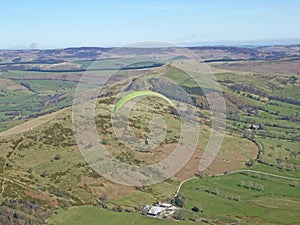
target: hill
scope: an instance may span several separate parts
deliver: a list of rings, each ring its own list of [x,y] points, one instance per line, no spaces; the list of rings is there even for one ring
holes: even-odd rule
[[[33,217],[44,211],[43,220],[53,215],[46,223],[51,224],[97,223],[98,218],[118,224],[120,220],[130,223],[147,224],[157,222],[163,224],[191,224],[187,220],[200,221],[208,221],[212,223],[295,223],[299,222],[295,209],[299,209],[298,183],[274,177],[251,174],[229,173],[241,169],[247,169],[299,179],[299,151],[300,108],[298,92],[299,86],[298,60],[293,56],[300,46],[273,46],[260,48],[207,47],[191,48],[196,52],[214,55],[207,58],[210,69],[214,74],[222,89],[227,109],[227,125],[225,137],[219,153],[210,167],[199,174],[198,167],[208,141],[211,130],[210,105],[203,92],[210,93],[211,88],[201,89],[186,73],[168,65],[157,65],[150,62],[135,65],[115,73],[97,96],[95,120],[99,140],[112,155],[122,162],[138,166],[144,166],[162,161],[170,156],[179,140],[180,132],[180,119],[172,107],[166,105],[163,99],[148,96],[134,105],[129,116],[129,125],[135,136],[142,139],[152,136],[149,127],[152,119],[159,115],[166,126],[166,135],[160,144],[152,151],[145,152],[137,151],[140,146],[135,145],[135,151],[121,144],[112,127],[111,117],[119,92],[129,93],[146,88],[164,95],[176,104],[182,103],[195,105],[196,111],[192,113],[186,110],[185,114],[193,121],[200,124],[201,129],[195,152],[189,161],[180,171],[170,178],[160,183],[148,186],[138,187],[126,186],[114,183],[97,173],[84,159],[77,145],[73,130],[72,111],[73,95],[83,72],[72,70],[87,68],[97,54],[109,50],[93,48],[17,52],[7,51],[1,68],[7,68],[0,75],[0,130],[0,162],[1,200],[3,200],[4,223],[16,213],[22,221],[30,220],[32,211],[20,209],[35,208]],[[171,201],[182,181],[195,177],[202,177],[185,182],[179,192],[187,198],[183,208],[175,217],[185,220],[184,222],[158,221],[138,215],[144,205],[160,201]],[[108,68],[116,66],[113,60],[100,61],[100,68],[107,64]],[[137,49],[141,53],[156,53],[157,49]],[[46,67],[47,71],[28,71],[34,64],[38,70]],[[93,82],[86,84],[90,91],[97,90]],[[99,76],[99,71],[89,71],[92,78]],[[50,56],[54,57],[35,62],[38,57]],[[194,213],[191,209],[195,206],[204,210]],[[237,59],[222,58],[232,53]],[[31,62],[25,61],[30,56],[36,58]],[[11,62],[17,55],[21,56],[19,60]],[[117,209],[123,213],[110,212]],[[249,60],[251,55],[258,58]],[[180,56],[177,60],[187,60]],[[115,221],[110,219],[117,214]],[[263,215],[266,210],[271,213]],[[263,186],[265,190],[257,190]],[[86,215],[78,218],[77,215]]]

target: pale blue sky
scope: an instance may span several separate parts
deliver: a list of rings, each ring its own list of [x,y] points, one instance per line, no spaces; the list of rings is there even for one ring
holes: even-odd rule
[[[55,0],[48,1],[42,0],[0,0],[0,48],[27,48],[31,47],[44,48],[56,48],[76,46],[120,46],[131,42],[152,40],[157,41],[164,41],[182,45],[189,44],[214,43],[231,43],[228,41],[240,41],[246,44],[252,41],[267,40],[280,40],[295,39],[300,40],[300,1],[296,0],[191,0],[184,1],[172,0],[157,0],[145,1],[139,0],[109,1],[83,0],[85,1]]]

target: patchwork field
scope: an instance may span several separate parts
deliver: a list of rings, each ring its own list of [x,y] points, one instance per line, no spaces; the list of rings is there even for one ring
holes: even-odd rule
[[[38,224],[46,220],[46,224],[167,224],[200,224],[204,222],[212,224],[299,224],[300,220],[298,215],[300,198],[299,191],[300,139],[299,60],[248,60],[227,61],[223,58],[215,60],[205,49],[201,54],[206,54],[208,65],[218,81],[223,92],[227,113],[227,125],[225,137],[220,150],[213,163],[204,171],[199,174],[198,167],[208,141],[211,129],[210,106],[205,95],[213,90],[210,86],[205,89],[198,87],[196,82],[184,72],[169,65],[162,65],[149,61],[132,64],[128,62],[117,63],[113,58],[92,65],[94,56],[80,57],[72,54],[66,58],[59,56],[52,62],[27,63],[13,64],[8,56],[0,66],[0,196],[1,204],[0,223],[7,224],[11,221],[25,224],[33,221]],[[86,85],[89,91],[95,90],[95,79],[104,80],[112,68],[126,66],[111,77],[98,95],[95,118],[99,141],[116,159],[131,165],[143,166],[159,162],[170,156],[180,137],[180,120],[176,112],[166,100],[150,95],[135,105],[129,115],[129,125],[134,135],[142,140],[152,135],[148,125],[157,114],[166,124],[166,135],[159,146],[152,151],[144,153],[140,143],[133,143],[135,151],[121,144],[112,127],[111,118],[120,90],[137,91],[144,88],[164,95],[176,105],[180,103],[193,104],[196,109],[195,113],[183,108],[183,112],[193,121],[200,125],[200,135],[195,152],[187,164],[177,174],[162,182],[154,185],[139,187],[126,186],[113,183],[94,171],[81,155],[74,136],[73,125],[84,125],[84,120],[72,121],[72,111],[71,107],[78,82],[84,72],[91,64],[93,68],[88,73],[91,79]],[[178,199],[182,201],[181,208],[170,220],[159,220],[141,215],[141,209],[147,204],[152,204],[158,201],[175,203]],[[257,172],[231,173],[238,170],[252,170]],[[228,48],[228,55],[234,55],[235,48]],[[174,196],[182,182],[190,178],[180,187],[178,196]],[[288,54],[294,54],[297,49],[291,48]],[[239,54],[247,57],[248,51]],[[220,50],[217,55],[225,53]],[[41,215],[39,221],[34,219]],[[196,117],[196,111],[200,116]]]
[[[300,198],[299,181],[288,180],[280,178],[275,178],[271,176],[249,172],[245,172],[215,177],[208,177],[196,179],[186,182],[182,187],[181,192],[187,199],[185,208],[190,211],[195,205],[204,211],[197,214],[202,217],[210,218],[211,222],[227,222],[236,223],[243,222],[259,224],[294,224],[300,222],[300,218],[298,214],[300,207]]]

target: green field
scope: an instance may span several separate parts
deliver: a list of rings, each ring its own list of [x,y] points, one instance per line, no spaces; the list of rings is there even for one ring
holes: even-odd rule
[[[291,224],[300,222],[300,217],[298,213],[300,209],[300,188],[298,182],[272,177],[265,175],[250,173],[244,174],[233,174],[220,177],[208,177],[189,181],[184,184],[180,192],[188,199],[185,208],[188,210],[195,206],[199,207],[204,211],[200,215],[211,219],[211,221],[231,221],[234,223],[240,222],[268,224]]]
[[[292,176],[297,173],[300,162],[300,151],[299,144],[300,138],[299,134],[300,126],[300,120],[299,113],[300,107],[298,99],[297,90],[299,90],[299,79],[291,75],[266,75],[258,73],[245,75],[236,73],[222,73],[217,75],[219,82],[221,82],[228,95],[239,99],[234,103],[241,109],[235,111],[232,115],[228,116],[230,128],[234,132],[241,134],[247,130],[251,129],[252,135],[251,139],[255,141],[261,149],[260,153],[259,162],[281,170],[284,170]],[[260,126],[256,129],[252,129],[252,125]]]
[[[159,225],[190,225],[195,223],[190,221],[184,221],[180,222],[164,220],[152,218],[131,213],[121,213],[113,212],[101,209],[96,207],[83,206],[81,207],[73,207],[66,210],[58,210],[56,215],[55,215],[46,222],[47,225],[108,225],[122,225],[120,224],[129,225],[154,225],[152,224]],[[198,224],[205,224],[203,223],[196,223]]]
[[[16,126],[0,138],[0,166],[1,200],[12,199],[28,200],[56,212],[46,224],[109,224],[113,225],[126,224],[140,225],[155,224],[196,224],[190,220],[206,220],[211,224],[287,224],[300,223],[298,213],[300,209],[300,182],[289,179],[276,178],[268,175],[230,173],[231,171],[245,168],[293,178],[300,178],[299,168],[300,162],[300,124],[298,94],[299,80],[288,74],[279,74],[269,75],[258,73],[246,73],[231,72],[216,74],[224,94],[228,112],[228,128],[220,151],[214,163],[200,175],[196,168],[209,138],[210,124],[210,107],[204,96],[204,91],[184,72],[168,65],[158,68],[144,70],[139,78],[138,71],[120,70],[112,77],[97,103],[95,120],[100,141],[114,157],[123,162],[140,166],[151,164],[165,159],[180,136],[180,120],[171,107],[167,107],[168,99],[145,98],[133,107],[129,117],[129,123],[135,135],[141,138],[150,134],[149,124],[153,116],[159,114],[166,123],[167,133],[159,149],[148,153],[130,150],[121,144],[112,130],[111,117],[115,106],[115,113],[126,101],[146,92],[137,92],[124,98],[115,105],[115,94],[126,88],[133,86],[129,91],[137,91],[143,84],[151,90],[164,95],[172,100],[185,102],[185,98],[173,98],[181,94],[173,83],[177,84],[192,98],[201,116],[197,118],[202,127],[196,153],[189,165],[173,177],[161,183],[144,187],[129,187],[116,184],[106,179],[92,169],[86,162],[79,151],[74,137],[71,110],[66,107],[72,105],[73,95],[79,79],[82,74],[73,72],[45,72],[11,71],[0,73],[0,131]],[[182,187],[181,192],[187,199],[181,216],[182,222],[155,219],[139,215],[140,209],[145,205],[160,201],[168,202],[176,192],[181,180],[195,176],[204,176],[187,182]],[[97,69],[102,68],[141,67],[156,66],[150,61],[136,63],[132,60],[120,62],[118,60],[110,59],[97,62],[91,68],[96,70],[88,72],[92,79],[105,79]],[[77,58],[75,63],[80,64],[82,68],[87,68],[92,61]],[[113,212],[115,206],[121,207],[123,212]],[[194,212],[190,209],[197,207],[201,212]],[[212,176],[219,173],[231,175],[219,176]],[[86,121],[76,121],[77,126]],[[94,84],[87,84],[90,88],[95,88]],[[187,111],[194,120],[194,114]],[[49,113],[57,110],[55,116]],[[258,147],[260,154],[256,160]]]
[[[258,137],[257,140],[261,147],[262,153],[262,157],[261,155],[260,159],[267,164],[279,167],[280,168],[292,170],[298,169],[299,163],[300,165],[299,157],[297,156],[299,149],[299,143],[290,141],[288,140],[283,140],[271,138],[262,138]]]
[[[4,78],[0,79],[0,86],[2,86],[0,93],[1,94],[0,101],[0,120],[2,120],[0,123],[2,130],[9,127],[10,123],[13,123],[13,120],[23,120],[29,117],[33,117],[55,111],[68,106],[72,105],[72,95],[77,85],[75,82],[58,80],[10,80]]]

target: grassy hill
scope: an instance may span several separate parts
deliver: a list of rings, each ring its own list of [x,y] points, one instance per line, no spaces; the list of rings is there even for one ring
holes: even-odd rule
[[[179,93],[170,80],[178,83],[192,98],[200,117],[197,121],[202,126],[196,152],[186,166],[174,176],[162,183],[138,188],[119,185],[111,182],[94,171],[86,162],[80,153],[75,141],[70,107],[80,73],[74,72],[49,72],[9,71],[0,73],[0,131],[0,182],[1,200],[10,202],[17,198],[17,204],[8,204],[7,211],[12,218],[14,209],[19,212],[25,201],[31,202],[48,210],[54,210],[56,214],[47,221],[48,224],[100,224],[117,224],[126,220],[126,224],[192,224],[191,220],[203,219],[213,223],[243,223],[254,224],[294,223],[300,222],[297,213],[299,206],[299,185],[291,181],[268,176],[249,174],[233,174],[217,177],[211,176],[245,168],[296,178],[300,178],[299,167],[300,163],[299,134],[300,126],[298,89],[300,84],[298,74],[252,72],[253,68],[244,61],[230,66],[213,64],[217,79],[221,85],[224,95],[227,108],[227,129],[224,141],[220,151],[213,164],[202,173],[198,174],[198,166],[208,140],[210,131],[209,106],[202,90],[183,72],[167,66],[143,71],[141,75],[135,71],[123,71],[113,77],[99,95],[95,118],[99,139],[116,158],[124,162],[141,166],[161,161],[169,156],[177,142],[180,131],[180,121],[169,107],[164,107],[163,102],[149,97],[137,104],[130,115],[130,125],[137,136],[141,138],[149,134],[148,123],[154,115],[159,114],[166,122],[168,132],[162,144],[155,151],[146,153],[131,150],[121,145],[111,128],[110,118],[116,95],[122,88],[137,90],[143,85],[163,94],[168,91],[173,102],[186,100],[173,97]],[[175,194],[180,182],[195,175],[203,177],[185,183],[180,191],[186,198],[185,209],[180,217],[187,220],[182,222],[155,220],[138,215],[142,206],[159,201],[169,201]],[[118,213],[112,212],[116,206],[132,213]],[[89,62],[74,59],[78,63],[87,68]],[[195,207],[202,208],[203,212],[194,213],[191,208]],[[92,76],[98,76],[94,71]],[[50,217],[51,212],[44,217]],[[89,83],[91,89],[95,87]],[[26,212],[29,217],[31,212]]]

